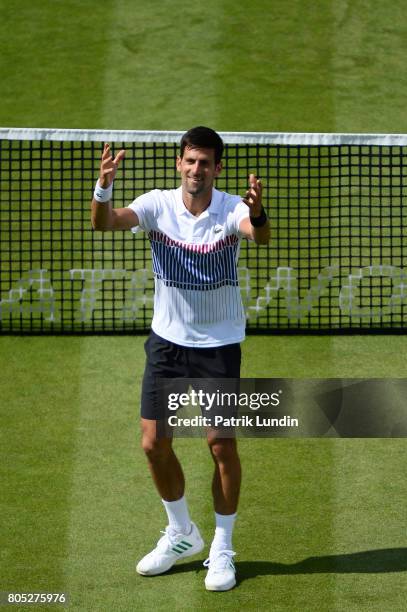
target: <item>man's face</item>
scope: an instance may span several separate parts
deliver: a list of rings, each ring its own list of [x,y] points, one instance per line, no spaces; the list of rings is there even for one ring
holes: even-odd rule
[[[186,147],[183,154],[182,158],[177,157],[177,169],[180,173],[184,190],[191,195],[196,196],[211,192],[214,180],[219,174],[222,168],[222,163],[215,164],[215,150],[204,148],[200,149],[196,148]]]

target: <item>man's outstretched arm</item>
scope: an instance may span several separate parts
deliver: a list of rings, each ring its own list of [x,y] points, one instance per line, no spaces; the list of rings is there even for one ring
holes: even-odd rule
[[[270,238],[270,224],[262,205],[262,186],[261,181],[256,178],[252,173],[249,178],[249,183],[250,187],[242,201],[249,207],[249,218],[245,218],[240,222],[239,229],[242,234],[249,239],[254,240],[258,244],[267,244]]]
[[[109,144],[105,144],[103,150],[98,181],[95,190],[91,206],[91,220],[93,229],[102,231],[113,230],[128,230],[138,225],[139,221],[136,213],[129,208],[122,208],[114,209],[112,203],[112,194],[113,182],[117,172],[118,167],[125,154],[125,150],[120,150],[114,159],[111,152]]]

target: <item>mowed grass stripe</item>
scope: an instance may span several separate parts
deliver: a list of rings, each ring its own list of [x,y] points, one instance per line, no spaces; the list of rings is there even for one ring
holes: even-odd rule
[[[86,338],[81,364],[82,380],[80,399],[80,415],[75,442],[75,459],[70,500],[69,545],[65,568],[65,580],[75,610],[147,609],[176,609],[179,601],[194,601],[197,577],[193,571],[183,573],[181,568],[175,574],[152,578],[140,577],[135,570],[136,562],[154,547],[166,524],[166,517],[159,497],[153,485],[140,444],[139,419],[139,397],[142,373],[144,368],[143,336],[123,338]],[[189,561],[188,570],[197,567],[195,561]]]
[[[110,44],[110,55],[105,67],[105,97],[100,102],[104,110],[104,124],[112,129],[185,130],[194,125],[208,125],[219,129],[218,108],[223,103],[219,95],[219,86],[216,78],[223,42],[221,38],[222,17],[217,0],[207,0],[204,12],[200,4],[186,4],[178,0],[167,0],[155,1],[151,4],[125,0],[120,2],[115,2],[114,25],[109,24]]]
[[[135,488],[133,479],[136,473],[134,460],[135,442],[135,422],[132,418],[134,383],[132,376],[133,371],[130,358],[127,364],[122,364],[125,351],[119,352],[116,338],[86,338],[81,364],[80,415],[74,441],[75,461],[70,500],[69,545],[65,568],[65,578],[74,610],[108,609],[113,605],[119,609],[128,575],[131,571],[132,535],[133,527],[131,509]],[[142,346],[139,342],[134,355],[141,354]]]
[[[102,6],[95,0],[90,0],[84,3],[79,0],[70,0],[66,2],[50,3],[42,1],[33,3],[28,0],[20,0],[17,12],[13,5],[2,4],[0,30],[2,45],[2,61],[0,65],[0,77],[2,81],[2,104],[0,110],[0,126],[82,128],[101,128],[101,103],[104,93],[104,67],[108,58],[112,8],[110,4]]]
[[[240,441],[244,477],[238,518],[236,526],[235,547],[237,555],[234,559],[240,583],[233,595],[235,605],[245,605],[250,593],[256,594],[249,609],[259,609],[263,606],[278,610],[330,610],[333,576],[323,575],[316,577],[301,569],[301,564],[310,557],[328,555],[332,545],[332,489],[333,467],[330,441],[310,440],[262,440],[246,439]],[[230,610],[234,606],[230,600]]]
[[[340,439],[332,442],[335,461],[335,484],[334,543],[333,550],[337,555],[334,565],[336,571],[333,592],[335,603],[333,610],[339,610],[379,612],[383,610],[404,610],[406,597],[405,574],[407,567],[407,537],[401,527],[406,521],[405,501],[407,496],[406,474],[405,439]]]
[[[244,131],[334,131],[335,121],[334,103],[335,91],[331,62],[333,51],[333,23],[330,2],[325,2],[323,7],[302,2],[287,3],[282,0],[257,0],[249,6],[229,0],[224,0],[219,6],[222,28],[222,43],[217,69],[217,80],[220,97],[220,117],[222,129]]]
[[[403,41],[405,29],[404,2],[398,0],[389,6],[378,3],[365,3],[361,0],[352,3],[344,2],[330,2],[332,17],[332,42],[331,75],[333,80],[335,132],[354,132],[405,133],[407,129],[407,121],[405,111],[406,85],[400,77],[404,71],[405,53]]]
[[[1,589],[21,592],[61,592],[65,590],[64,561],[66,554],[72,466],[75,451],[72,445],[78,412],[78,398],[81,373],[79,359],[82,342],[79,338],[10,338],[0,340],[0,411],[1,425],[0,464],[2,491],[0,531],[2,544],[1,565]]]

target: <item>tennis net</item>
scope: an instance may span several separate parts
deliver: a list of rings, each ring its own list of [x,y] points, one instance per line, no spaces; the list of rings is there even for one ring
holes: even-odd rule
[[[407,250],[407,210],[404,204],[407,193],[407,135],[308,134],[268,133],[221,133],[225,143],[224,170],[217,180],[217,188],[232,193],[244,194],[251,171],[261,178],[264,186],[264,204],[270,217],[272,237],[269,245],[258,247],[243,240],[239,264],[239,281],[247,316],[248,333],[401,332],[406,328],[407,302],[406,262]],[[144,333],[149,329],[152,313],[154,285],[148,239],[144,234],[93,232],[90,223],[90,204],[104,142],[110,142],[115,150],[126,148],[126,156],[115,179],[114,202],[117,207],[128,205],[137,195],[154,188],[175,188],[180,182],[174,166],[182,132],[101,131],[0,128],[0,333]]]

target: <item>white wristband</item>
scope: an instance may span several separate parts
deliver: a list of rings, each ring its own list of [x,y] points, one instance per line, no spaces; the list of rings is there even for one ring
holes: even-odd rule
[[[105,203],[109,202],[112,198],[113,187],[113,183],[107,188],[105,189],[100,186],[99,179],[98,180],[96,184],[94,192],[94,196],[93,196],[96,201],[101,203]]]

